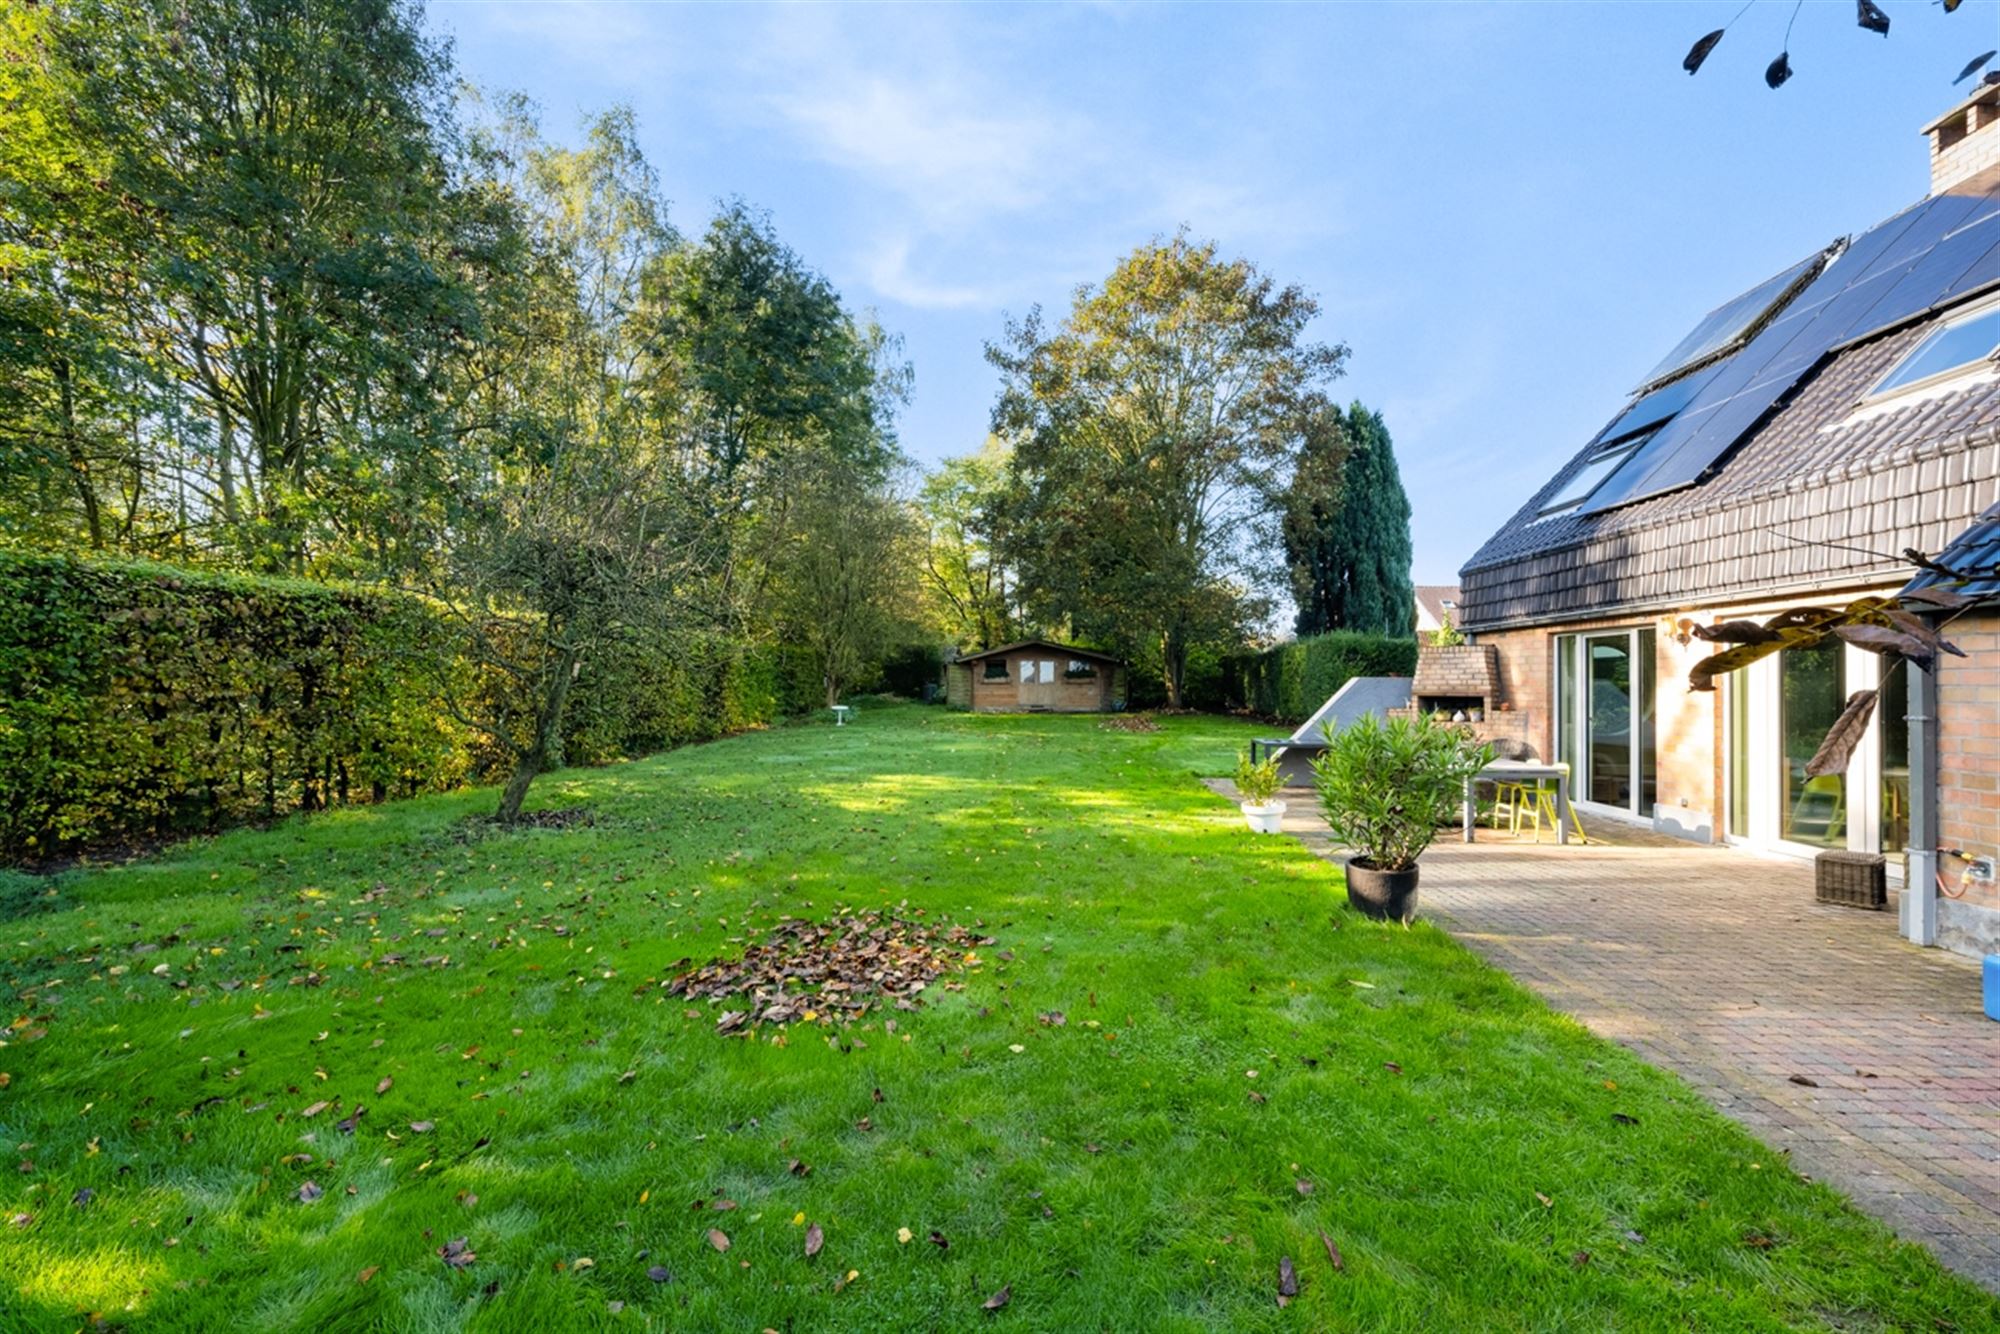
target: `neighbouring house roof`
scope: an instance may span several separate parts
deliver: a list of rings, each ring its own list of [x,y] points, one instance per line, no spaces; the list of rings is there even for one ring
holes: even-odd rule
[[[1909,567],[1898,555],[1905,546],[1935,552],[1956,538],[2000,497],[2000,374],[1974,374],[1892,399],[1864,403],[1878,382],[1945,319],[2000,290],[2000,169],[1991,169],[1858,236],[1729,351],[1663,382],[1685,388],[1689,400],[1661,431],[1686,467],[1666,470],[1665,487],[1626,502],[1541,517],[1634,417],[1630,403],[1483,545],[1462,570],[1459,623],[1475,630],[1680,607],[1697,601],[1809,592],[1816,587],[1901,579]],[[1901,308],[1883,296],[1935,281],[1940,297],[1876,328],[1865,312]],[[1927,252],[1906,238],[1927,224],[1939,241]],[[1838,333],[1813,329],[1820,318],[1841,323]]]
[[[1101,651],[1044,639],[1028,639],[960,655],[954,660],[958,662],[971,662],[1024,649],[1043,649],[1059,655],[1090,659],[1120,666],[1124,665],[1121,659]]]
[[[1448,616],[1455,622],[1457,618],[1457,607],[1461,594],[1459,584],[1447,585],[1416,585],[1414,590],[1418,607],[1433,620],[1441,625]]]
[[[1940,585],[1951,587],[1967,595],[1984,600],[2000,599],[2000,502],[1982,513],[1977,520],[1936,554],[1934,563],[1965,576],[1963,580],[1934,571],[1925,571],[1912,580],[1903,591],[1909,593]]]

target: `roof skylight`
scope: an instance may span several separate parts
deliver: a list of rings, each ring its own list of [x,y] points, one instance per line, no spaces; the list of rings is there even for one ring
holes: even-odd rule
[[[1873,396],[1879,396],[1944,377],[1980,361],[1990,361],[2000,354],[2000,303],[1939,326],[1916,344],[1871,391]]]

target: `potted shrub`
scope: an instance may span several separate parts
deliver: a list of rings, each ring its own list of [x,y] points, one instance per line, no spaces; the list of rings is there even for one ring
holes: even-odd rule
[[[1282,817],[1287,808],[1287,803],[1273,799],[1281,781],[1277,758],[1273,754],[1260,763],[1253,763],[1247,753],[1239,756],[1235,776],[1236,788],[1243,799],[1241,808],[1252,831],[1259,833],[1280,833]]]
[[[1454,823],[1466,781],[1492,760],[1492,746],[1476,743],[1462,730],[1422,717],[1394,717],[1386,722],[1367,714],[1339,732],[1327,731],[1328,747],[1314,763],[1321,804],[1334,839],[1350,853],[1345,865],[1350,903],[1371,917],[1408,922],[1416,912],[1419,858],[1441,825]]]

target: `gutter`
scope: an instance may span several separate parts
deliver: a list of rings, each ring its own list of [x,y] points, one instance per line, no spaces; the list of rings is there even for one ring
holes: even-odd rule
[[[1904,660],[1908,679],[1907,706],[1911,808],[1905,877],[1899,901],[1899,932],[1914,944],[1931,947],[1937,943],[1938,909],[1937,877],[1938,845],[1938,764],[1937,689],[1935,672]],[[1939,617],[1926,614],[1924,621],[1936,630]]]

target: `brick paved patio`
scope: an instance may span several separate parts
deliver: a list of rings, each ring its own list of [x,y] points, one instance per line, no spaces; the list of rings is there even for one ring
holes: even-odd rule
[[[1910,946],[1896,935],[1894,911],[1875,913],[1814,904],[1809,866],[1697,845],[1556,847],[1517,842],[1482,831],[1476,844],[1441,839],[1423,859],[1422,912],[1587,1026],[1680,1075],[1811,1177],[1831,1182],[1905,1237],[1923,1242],[1956,1270],[2000,1291],[2000,1025],[1982,1017],[1978,968],[1963,956]],[[1299,793],[1286,826],[1322,855],[1338,858],[1305,793]]]

